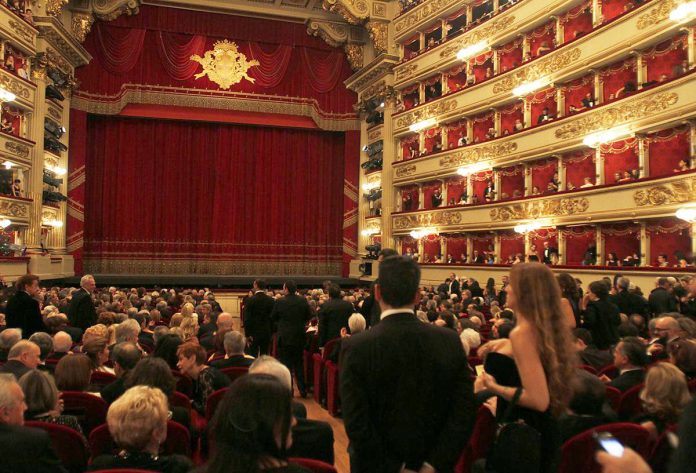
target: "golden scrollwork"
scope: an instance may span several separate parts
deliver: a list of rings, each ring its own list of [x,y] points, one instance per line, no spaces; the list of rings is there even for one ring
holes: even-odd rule
[[[369,13],[368,2],[365,0],[323,0],[322,6],[324,10],[330,11],[341,15],[348,23],[357,25],[363,22],[367,18]]]
[[[509,29],[515,21],[515,17],[511,15],[500,18],[482,27],[473,30],[462,39],[444,48],[439,55],[442,58],[450,56],[454,54],[458,51],[463,48],[477,43],[492,36],[497,32]]]
[[[94,22],[94,17],[90,14],[78,13],[74,13],[71,24],[71,29],[73,34],[80,42],[84,42],[88,33],[89,33]]]
[[[395,80],[402,80],[409,77],[416,71],[418,67],[418,63],[413,63],[409,64],[405,64],[404,66],[400,67],[395,70]]]
[[[502,221],[532,219],[543,217],[555,217],[573,215],[586,212],[589,208],[589,203],[588,198],[577,198],[546,199],[538,201],[528,201],[506,206],[496,207],[490,211],[490,217],[492,221]]]
[[[517,150],[518,146],[516,142],[503,142],[457,151],[440,159],[439,163],[441,167],[448,167],[465,165],[487,160],[496,159],[503,156],[507,156]]]
[[[463,212],[460,210],[447,210],[445,211],[438,211],[415,214],[416,215],[403,215],[395,216],[393,222],[393,228],[396,230],[402,230],[411,228],[435,226],[454,225],[463,223]]]
[[[58,216],[57,210],[53,209],[48,209],[44,208],[43,210],[42,208],[42,220],[47,221],[56,220]]]
[[[65,60],[63,56],[59,53],[48,47],[45,54],[49,67],[56,67],[61,70],[67,74],[69,74],[72,72],[72,68],[68,61]]]
[[[459,0],[432,0],[429,2],[425,2],[399,18],[395,22],[395,32],[398,34],[409,29],[414,25],[434,15],[438,15],[442,10],[453,4],[458,3]]]
[[[347,25],[338,23],[320,20],[309,20],[307,24],[307,33],[312,36],[317,36],[323,39],[328,44],[334,48],[346,43],[349,33],[349,28]]]
[[[0,201],[0,215],[19,218],[28,216],[28,204],[15,202],[8,199],[2,198]]]
[[[457,102],[455,98],[451,100],[443,101],[417,109],[397,119],[396,123],[396,127],[399,128],[405,127],[425,119],[438,116],[451,111],[457,107]]]
[[[373,8],[372,9],[372,16],[376,17],[385,18],[386,20],[387,12],[386,2],[373,1],[372,4]]]
[[[375,49],[378,54],[388,52],[388,22],[378,21],[369,21],[367,24],[367,28]]]
[[[25,83],[18,79],[3,72],[0,76],[0,86],[16,95],[18,97],[31,101],[33,92]]]
[[[95,16],[101,20],[106,21],[113,21],[123,14],[130,16],[138,13],[141,0],[92,0],[92,4]]]
[[[363,50],[363,46],[359,44],[347,44],[343,47],[346,53],[346,57],[350,65],[353,70],[358,70],[362,68],[364,61]]]
[[[27,27],[23,25],[19,22],[13,19],[9,21],[10,28],[16,33],[24,40],[28,42],[33,43],[35,38],[35,34]]]
[[[511,91],[516,87],[524,83],[547,77],[565,67],[578,60],[581,56],[581,52],[580,48],[575,48],[541,59],[530,64],[511,74],[508,74],[495,84],[493,88],[493,93],[502,93]]]
[[[635,204],[640,207],[647,206],[657,206],[680,203],[690,202],[696,199],[696,178],[691,178],[652,187],[647,189],[636,191],[633,196]]]
[[[375,129],[368,132],[368,142],[372,142],[382,138],[382,134],[383,128],[384,127],[380,126]]]
[[[5,149],[9,152],[23,158],[28,158],[30,153],[30,149],[28,146],[12,141],[5,141]]]
[[[683,3],[673,0],[663,0],[658,3],[646,13],[640,16],[637,23],[637,29],[642,30],[668,19],[671,12],[677,5],[679,3]]]
[[[191,60],[199,63],[202,67],[203,71],[195,75],[195,79],[199,79],[207,75],[210,80],[218,84],[221,88],[225,90],[245,79],[253,83],[256,80],[249,76],[247,72],[251,67],[261,65],[257,60],[248,61],[246,57],[243,53],[239,52],[236,43],[226,40],[214,42],[213,49],[205,52],[203,58],[196,54],[190,57]]]
[[[671,92],[663,92],[618,106],[606,108],[559,127],[555,132],[556,138],[563,139],[573,138],[597,131],[611,128],[618,125],[661,112],[678,102],[678,94]]]
[[[47,152],[45,153],[44,154],[44,167],[54,167],[58,166],[59,162],[59,160],[57,156],[52,155]]]
[[[46,0],[46,13],[50,16],[59,16],[64,6],[68,6],[69,0]]]
[[[415,173],[417,168],[416,169],[416,165],[411,164],[411,165],[404,166],[402,167],[398,167],[395,172],[396,177],[402,177],[409,176]]]
[[[57,109],[53,107],[48,107],[47,110],[47,114],[56,120],[60,121],[62,120],[62,116],[61,112]]]

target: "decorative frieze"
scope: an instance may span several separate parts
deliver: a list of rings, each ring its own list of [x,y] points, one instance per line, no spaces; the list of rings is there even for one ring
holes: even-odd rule
[[[691,202],[696,200],[696,178],[692,177],[691,178],[651,187],[634,192],[633,198],[636,205],[640,207],[649,206],[658,206]]]
[[[503,221],[533,219],[548,217],[553,217],[574,215],[588,211],[590,206],[587,198],[583,197],[581,198],[571,198],[549,199],[519,202],[515,204],[498,207],[491,209],[490,214],[491,221]]]

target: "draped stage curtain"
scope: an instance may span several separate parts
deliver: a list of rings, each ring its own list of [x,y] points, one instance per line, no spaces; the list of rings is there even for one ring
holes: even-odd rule
[[[447,194],[446,196],[448,204],[453,198],[455,203],[459,203],[460,196],[466,192],[467,184],[467,180],[465,176],[460,178],[453,178],[448,181],[447,188]]]
[[[518,254],[524,255],[524,235],[514,232],[507,231],[507,232],[500,232],[501,244],[501,249],[499,257],[499,262],[502,263],[506,262],[509,257]]]
[[[570,107],[572,106],[578,109],[583,107],[582,100],[588,92],[594,98],[594,79],[593,74],[588,74],[569,83],[563,86],[563,92],[565,100],[565,113],[566,115],[570,114]]]
[[[638,140],[634,138],[630,138],[625,140],[620,140],[612,143],[600,145],[600,151],[602,154],[604,161],[605,183],[612,184],[616,182],[614,175],[617,172],[621,174],[625,171],[635,170],[639,168],[638,151]]]
[[[593,183],[595,183],[596,170],[595,159],[595,154],[594,150],[585,150],[563,154],[563,163],[566,175],[566,186],[572,184],[578,189],[583,183],[585,177],[591,177]]]
[[[455,261],[459,262],[463,262],[462,255],[466,256],[467,252],[466,243],[466,236],[462,234],[452,234],[446,235],[447,245],[447,250],[448,254],[452,255]]]
[[[579,226],[577,227],[571,227],[562,230],[566,243],[565,255],[566,259],[566,264],[571,265],[580,265],[584,259],[584,255],[590,245],[596,245],[596,229],[592,226]]]
[[[592,13],[591,9],[592,5],[592,1],[587,1],[571,10],[560,19],[564,27],[564,42],[570,41],[581,35],[589,33],[593,29],[592,18]]]
[[[499,170],[498,172],[500,176],[501,188],[500,190],[501,194],[501,198],[512,198],[516,190],[520,192],[522,196],[524,193],[524,184],[525,178],[524,173],[524,169],[522,165],[518,165]],[[503,196],[507,193],[507,197]]]
[[[424,183],[423,185],[424,205],[424,209],[433,209],[432,202],[432,195],[436,192],[434,191],[440,189],[438,190],[442,191],[442,186],[440,182],[435,182],[431,183]],[[443,202],[442,206],[447,205],[443,197]]]
[[[679,35],[679,36],[663,42],[648,50],[643,52],[642,55],[647,68],[647,81],[658,81],[661,75],[666,75],[668,79],[674,78],[673,67],[680,64],[687,59],[687,35]]]
[[[616,253],[619,260],[624,259],[627,255],[635,253],[640,254],[640,227],[632,223],[615,223],[617,224],[606,225],[602,227],[602,231],[604,243],[604,252],[605,258],[611,252]],[[605,261],[597,262],[603,266]]]
[[[92,116],[88,123],[85,202],[85,270],[102,273],[275,274],[340,274],[343,244],[342,228],[345,134],[310,130]]]
[[[511,134],[515,133],[514,124],[518,118],[524,125],[524,102],[521,100],[499,110],[501,116],[501,132],[507,130]]]
[[[651,265],[657,265],[656,261],[659,254],[667,254],[670,266],[677,265],[679,257],[686,257],[688,262],[693,262],[693,255],[691,251],[691,244],[690,223],[674,218],[659,219],[661,220],[652,221],[647,224],[647,231],[650,238],[650,245]]]
[[[655,177],[669,175],[674,173],[680,160],[685,160],[688,164],[690,145],[690,140],[689,125],[673,128],[650,134],[646,136],[647,150],[649,165],[649,173],[651,177]]]
[[[637,80],[636,59],[632,57],[613,64],[607,67],[600,72],[600,76],[602,83],[603,94],[604,102],[606,102],[629,95],[622,92],[617,98],[617,92],[622,89],[626,83],[632,83],[637,86]]]

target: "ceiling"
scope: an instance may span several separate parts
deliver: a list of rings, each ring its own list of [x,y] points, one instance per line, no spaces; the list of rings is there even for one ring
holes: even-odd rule
[[[246,16],[280,19],[305,23],[309,19],[320,19],[341,22],[345,22],[339,15],[323,10],[322,5],[322,0],[143,0],[142,4],[146,4],[231,14],[240,14]]]

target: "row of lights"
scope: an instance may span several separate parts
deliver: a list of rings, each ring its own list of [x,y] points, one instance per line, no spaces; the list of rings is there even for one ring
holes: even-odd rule
[[[362,187],[365,192],[369,192],[375,189],[379,189],[381,187],[381,183],[380,179],[375,181],[365,183]]]

